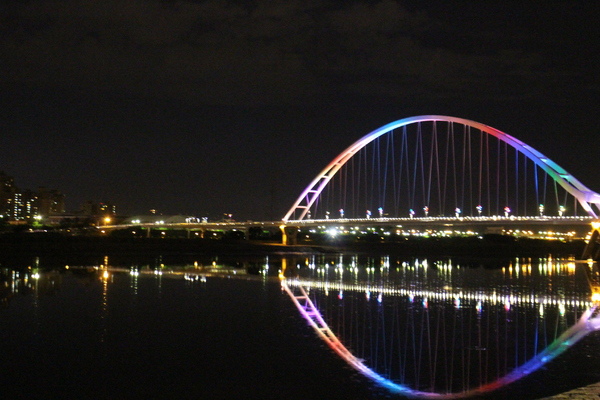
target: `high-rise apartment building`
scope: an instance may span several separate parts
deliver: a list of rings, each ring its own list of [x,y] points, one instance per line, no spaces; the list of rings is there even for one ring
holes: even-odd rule
[[[11,206],[13,202],[16,189],[14,183],[14,179],[6,174],[2,171],[0,171],[0,215],[6,218],[11,214]]]
[[[65,197],[62,193],[57,190],[53,189],[48,189],[44,187],[40,187],[38,191],[37,200],[37,210],[39,215],[46,216],[62,214],[65,212]]]
[[[26,220],[37,216],[46,217],[53,215],[58,215],[65,212],[65,196],[57,190],[40,187],[37,192],[28,189],[24,190],[19,190],[15,185],[13,177],[9,176],[0,170],[0,217],[9,220]]]
[[[116,215],[116,206],[110,203],[99,203],[89,200],[81,205],[81,214],[89,216],[112,216]]]

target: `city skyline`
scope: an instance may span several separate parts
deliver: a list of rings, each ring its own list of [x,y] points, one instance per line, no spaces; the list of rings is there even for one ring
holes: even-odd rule
[[[478,4],[435,2],[417,5],[389,0],[339,3],[327,1],[295,2],[224,2],[196,1],[132,3],[126,6],[114,1],[85,5],[77,2],[1,4],[0,67],[0,146],[3,150],[0,167],[24,187],[58,187],[67,197],[67,210],[73,210],[88,199],[108,199],[119,207],[119,213],[135,215],[154,209],[165,214],[218,215],[231,212],[238,219],[279,220],[315,175],[352,142],[385,124],[405,117],[428,114],[449,115],[481,122],[516,137],[551,158],[593,190],[600,191],[600,179],[595,172],[600,166],[593,144],[597,133],[596,113],[599,84],[595,16],[592,5],[580,2]]]
[[[0,219],[4,221],[19,221],[39,219],[53,215],[65,214],[65,197],[60,191],[41,186],[36,190],[20,188],[16,183],[13,177],[0,170]]]

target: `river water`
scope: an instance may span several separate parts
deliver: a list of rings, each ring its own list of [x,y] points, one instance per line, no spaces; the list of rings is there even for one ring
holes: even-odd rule
[[[332,330],[353,353],[380,375],[419,391],[458,392],[498,379],[541,352],[579,319],[591,305],[589,283],[597,274],[594,266],[556,259],[514,260],[494,264],[446,259],[399,259],[384,257],[297,254],[292,256],[246,257],[120,259],[104,257],[93,260],[46,260],[42,258],[3,262],[0,267],[0,399],[357,399],[402,398],[364,376],[333,352],[308,324],[283,288],[280,275],[292,289],[305,288]],[[508,387],[482,397],[487,398],[542,398],[577,389],[579,398],[597,397],[597,388],[576,389],[600,381],[599,337],[593,331],[547,365]]]

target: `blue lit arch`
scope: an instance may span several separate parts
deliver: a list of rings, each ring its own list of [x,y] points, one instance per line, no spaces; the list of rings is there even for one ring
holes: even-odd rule
[[[283,218],[283,221],[287,221],[298,213],[297,221],[304,219],[310,209],[329,182],[342,166],[364,147],[382,135],[401,127],[416,123],[431,121],[439,121],[460,124],[474,128],[493,136],[506,143],[531,160],[549,175],[570,194],[576,198],[586,212],[593,217],[597,217],[596,212],[592,209],[591,204],[600,204],[600,194],[592,191],[564,169],[544,155],[525,143],[501,131],[478,122],[455,117],[435,115],[425,115],[406,118],[385,125],[364,136],[341,153],[328,164],[313,180],[304,190]]]

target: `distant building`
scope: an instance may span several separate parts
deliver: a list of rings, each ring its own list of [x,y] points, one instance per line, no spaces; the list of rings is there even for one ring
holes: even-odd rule
[[[14,200],[14,196],[16,191],[13,178],[5,174],[4,171],[0,171],[0,215],[7,218],[12,214],[11,210],[12,208],[11,206]]]
[[[100,203],[89,200],[81,205],[81,214],[88,216],[116,216],[116,206],[110,203],[104,203],[100,202]]]
[[[57,190],[53,189],[48,189],[44,187],[40,187],[38,191],[37,198],[37,208],[38,214],[44,217],[56,215],[60,215],[65,213],[65,197],[62,193]]]
[[[31,190],[26,189],[21,191],[18,201],[17,203],[15,195],[14,217],[18,220],[31,218],[39,214],[39,203],[38,201],[39,197],[38,193]]]
[[[29,189],[21,190],[14,184],[14,178],[0,171],[0,216],[10,221],[22,221],[36,217],[48,217],[52,215],[58,215],[65,212],[65,196],[55,189],[48,189],[41,187],[37,192]]]
[[[109,203],[97,202],[89,200],[84,203],[81,206],[79,214],[84,217],[91,221],[95,225],[99,226],[112,224],[117,222],[116,211],[116,205]]]

